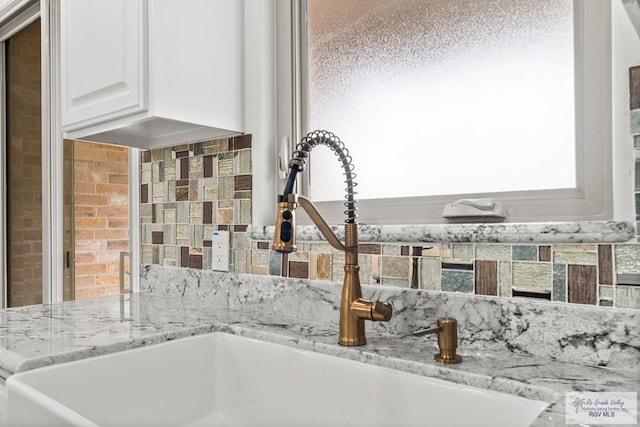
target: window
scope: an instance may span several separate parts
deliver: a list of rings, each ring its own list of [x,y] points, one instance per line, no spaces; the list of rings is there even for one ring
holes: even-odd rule
[[[353,156],[360,180],[359,193],[363,199],[470,193],[514,191],[575,187],[573,27],[572,0],[550,0],[530,2],[459,0],[418,1],[412,0],[308,0],[307,35],[308,129],[330,129],[344,140]],[[315,200],[338,200],[344,196],[339,175],[324,167],[310,169],[310,196]],[[312,157],[311,163],[331,164],[333,153],[323,150]]]
[[[445,204],[461,198],[493,197],[504,202],[509,212],[508,222],[591,219],[612,219],[611,134],[611,5],[609,1],[553,0],[530,2],[454,0],[352,0],[309,0],[302,5],[297,23],[301,28],[293,66],[294,98],[299,104],[299,121],[291,127],[300,129],[298,137],[315,128],[329,129],[343,140],[353,155],[357,177],[361,223],[388,224],[443,222],[441,215]],[[317,204],[330,223],[342,223],[342,201],[344,186],[339,165],[328,150],[321,146],[314,151],[302,188]]]

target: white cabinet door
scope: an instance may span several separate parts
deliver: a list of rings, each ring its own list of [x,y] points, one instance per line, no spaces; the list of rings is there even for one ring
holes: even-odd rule
[[[147,26],[146,0],[61,0],[61,57],[62,100],[63,104],[62,121],[63,130],[67,131],[99,123],[143,111],[147,108],[146,91],[147,66],[146,62]]]

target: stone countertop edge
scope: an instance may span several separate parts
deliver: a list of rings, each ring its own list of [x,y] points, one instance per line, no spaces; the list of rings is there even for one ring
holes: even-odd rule
[[[359,243],[373,242],[388,243],[413,243],[422,242],[426,243],[445,242],[476,243],[614,243],[627,242],[635,236],[635,228],[633,222],[621,221],[577,221],[569,222],[505,223],[467,224],[390,225],[373,225],[359,224]],[[318,228],[312,225],[296,226],[297,241],[325,241]],[[275,226],[250,226],[247,231],[249,238],[254,240],[273,241]],[[339,239],[344,240],[344,227],[333,225],[332,229]]]
[[[549,406],[532,425],[536,427],[565,426],[564,391],[626,391],[638,385],[633,372],[592,367],[486,350],[462,349],[463,363],[458,365],[439,365],[431,359],[436,350],[435,341],[421,338],[407,338],[368,331],[368,346],[358,347],[344,347],[337,344],[337,325],[296,321],[274,315],[268,308],[237,311],[220,309],[212,314],[206,306],[192,301],[187,308],[198,315],[177,324],[163,314],[167,308],[175,309],[174,316],[182,316],[183,303],[174,297],[148,296],[134,296],[147,317],[138,325],[142,330],[138,334],[115,334],[128,324],[118,316],[101,319],[101,328],[106,329],[106,338],[85,337],[84,343],[72,339],[68,345],[50,346],[59,350],[41,354],[32,348],[32,354],[0,348],[0,369],[17,373],[40,367],[141,347],[190,336],[215,332],[224,332],[312,351],[453,382],[549,402]],[[117,296],[86,300],[91,307],[102,306],[108,310],[120,304],[124,297]],[[53,341],[67,339],[70,331],[39,331],[41,336]],[[85,305],[81,302],[73,302],[68,312],[74,312]],[[51,344],[35,337],[41,344]]]

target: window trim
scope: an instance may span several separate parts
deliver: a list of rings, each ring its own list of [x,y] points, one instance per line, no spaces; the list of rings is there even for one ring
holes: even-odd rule
[[[575,79],[576,119],[576,188],[564,189],[490,193],[461,194],[436,196],[359,200],[359,222],[369,224],[409,224],[444,223],[442,212],[445,204],[464,198],[494,197],[503,202],[508,210],[507,222],[530,222],[584,220],[613,220],[612,121],[612,66],[611,1],[574,1],[576,78]],[[289,132],[295,142],[306,133],[305,124],[308,118],[305,93],[306,81],[306,45],[297,41],[306,39],[306,0],[291,2],[292,35],[290,76],[292,108]],[[342,223],[344,218],[342,201],[318,202],[317,206],[329,223]],[[301,193],[308,194],[308,174],[303,173],[300,182]],[[309,220],[302,214],[299,224],[310,224]],[[283,100],[281,87],[279,93],[279,103]],[[336,162],[336,174],[341,172]],[[282,133],[282,126],[277,133]]]

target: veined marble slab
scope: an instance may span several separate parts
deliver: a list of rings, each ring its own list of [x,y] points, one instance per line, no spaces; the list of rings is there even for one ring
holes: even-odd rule
[[[483,224],[440,224],[418,225],[359,225],[359,242],[406,242],[411,243],[455,242],[518,243],[604,243],[627,242],[635,236],[635,229],[632,222],[601,221],[582,221],[580,222],[517,223]],[[317,227],[310,225],[296,227],[297,241],[324,241],[325,239]],[[251,239],[267,241],[273,240],[275,229],[274,225],[261,227],[250,227],[247,232]],[[331,227],[340,240],[344,240],[344,225]]]
[[[494,351],[461,347],[463,363],[456,365],[440,365],[432,361],[436,348],[434,340],[386,334],[369,330],[367,346],[344,347],[337,344],[337,325],[333,323],[311,322],[273,311],[272,299],[256,302],[248,311],[246,304],[239,310],[212,307],[208,297],[188,298],[189,290],[182,297],[155,295],[149,292],[79,301],[0,310],[0,370],[7,374],[153,344],[198,334],[221,332],[231,333],[404,371],[549,402],[551,406],[533,423],[535,427],[564,425],[564,392],[569,391],[635,391],[638,385],[637,364],[624,371],[592,367],[529,356],[522,356],[506,351]]]
[[[441,317],[455,317],[458,321],[461,347],[470,347],[595,366],[625,369],[631,366],[640,366],[640,329],[634,325],[640,324],[640,310],[618,309],[523,299],[504,298],[367,285],[362,285],[364,298],[392,303],[395,313],[389,323],[368,322],[367,329],[383,333],[402,335],[432,326]],[[162,295],[178,295],[186,298],[211,301],[211,307],[228,307],[233,310],[246,310],[261,309],[266,304],[272,311],[300,321],[338,325],[342,285],[331,282],[245,274],[234,274],[149,265],[144,267],[141,279],[141,290]],[[425,341],[435,342],[435,337],[425,337]],[[228,298],[226,305],[223,299],[226,294]],[[206,291],[213,287],[217,292]]]

